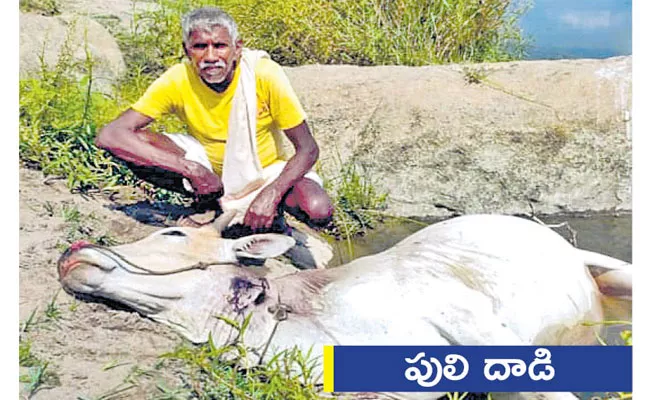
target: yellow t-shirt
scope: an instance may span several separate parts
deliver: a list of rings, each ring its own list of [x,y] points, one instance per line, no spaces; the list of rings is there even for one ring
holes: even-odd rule
[[[239,77],[240,69],[238,64],[231,85],[222,93],[218,93],[210,88],[203,82],[189,62],[183,62],[173,66],[151,84],[144,94],[131,108],[154,119],[158,119],[165,114],[174,113],[188,126],[189,134],[195,137],[204,147],[215,172],[220,175],[222,171],[230,110]],[[255,71],[257,102],[257,124],[256,131],[258,156],[264,168],[279,159],[271,129],[273,125],[282,130],[295,127],[306,119],[306,115],[287,77],[279,64],[267,58],[262,58],[256,64]]]

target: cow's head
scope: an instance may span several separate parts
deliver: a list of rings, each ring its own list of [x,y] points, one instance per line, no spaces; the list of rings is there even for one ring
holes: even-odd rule
[[[199,228],[175,227],[162,229],[137,242],[113,247],[103,247],[84,242],[74,243],[61,257],[58,262],[59,279],[64,289],[70,292],[106,298],[119,301],[145,314],[155,313],[164,300],[178,299],[187,293],[189,287],[205,269],[221,268],[228,264],[234,267],[240,258],[263,259],[281,255],[295,244],[294,239],[280,234],[257,234],[235,239],[221,238],[221,232],[229,223],[235,213],[226,213],[219,217],[212,225]]]

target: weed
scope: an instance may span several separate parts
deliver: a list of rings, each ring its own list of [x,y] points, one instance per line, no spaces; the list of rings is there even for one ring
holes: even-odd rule
[[[356,235],[363,234],[368,228],[372,228],[375,222],[381,219],[381,214],[374,213],[385,209],[388,196],[388,193],[378,193],[367,173],[360,173],[354,161],[350,161],[341,167],[339,177],[325,181],[325,187],[334,202],[335,207],[334,220],[334,229],[331,233],[346,240]]]
[[[239,331],[237,338],[229,344],[217,348],[210,336],[207,344],[199,346],[184,344],[173,352],[160,356],[164,359],[182,361],[188,373],[188,382],[181,388],[176,388],[173,393],[190,393],[188,397],[201,399],[224,398],[257,399],[258,398],[273,399],[297,398],[302,399],[320,399],[315,392],[315,369],[319,360],[311,356],[311,352],[304,353],[296,348],[286,350],[275,355],[264,364],[246,369],[238,366],[248,364],[247,360],[250,350],[245,344],[244,338],[250,319],[250,314],[241,324],[226,318],[219,318]]]
[[[102,367],[102,371],[106,371],[120,366],[126,365],[129,363],[127,362],[120,362],[117,360],[112,360],[112,361],[108,363]]]
[[[93,213],[85,215],[74,205],[63,205],[61,214],[65,222],[68,224],[65,238],[65,242],[58,242],[55,247],[60,251],[64,251],[72,243],[79,240],[86,240],[92,243],[104,246],[111,246],[117,244],[117,240],[108,233],[96,233],[92,225],[97,221],[97,217]]]
[[[29,399],[39,390],[49,387],[55,386],[60,384],[59,377],[49,368],[49,363],[39,359],[31,353],[31,342],[21,340],[19,344],[19,366],[27,369],[26,373],[20,374],[19,381],[25,384],[23,389],[24,393],[24,398]]]
[[[47,16],[51,16],[60,14],[60,6],[56,0],[20,0],[19,5],[20,11],[25,12],[36,12]]]
[[[572,138],[573,134],[570,129],[567,125],[555,124],[549,128],[547,133],[551,138],[559,141],[563,143]]]
[[[56,303],[56,298],[60,292],[60,288],[55,294],[49,303],[47,305],[44,314],[47,320],[54,321],[61,320],[62,314],[60,309]]]
[[[479,68],[464,67],[463,70],[465,81],[469,84],[479,84],[483,82],[487,77],[487,73],[485,69]]]
[[[81,213],[76,206],[64,205],[62,206],[61,215],[65,222],[75,224],[79,224],[81,221]]]
[[[55,212],[54,213],[55,208],[53,204],[51,202],[47,201],[43,204],[44,211],[45,210],[47,214],[47,215],[51,217],[54,216]]]
[[[78,308],[80,303],[74,298],[73,299],[69,306],[68,305],[68,310],[73,313],[77,311]]]
[[[315,1],[295,0],[273,0],[262,2],[254,0],[225,0],[219,4],[238,21],[242,35],[250,46],[265,49],[282,64],[293,65],[312,63],[330,64],[341,63],[364,65],[398,64],[403,65],[421,65],[454,62],[504,61],[523,57],[528,40],[523,37],[517,23],[518,19],[528,8],[529,4],[498,0],[471,1],[467,0],[429,1],[413,0],[375,1],[319,0]]]
[[[20,329],[21,333],[26,333],[30,331],[38,322],[36,315],[38,308],[35,308],[30,314],[30,315],[27,320],[23,323],[21,328]]]
[[[144,376],[151,377],[153,373],[149,370],[146,370],[136,365],[137,366],[133,366],[121,383],[101,394],[95,397],[78,396],[76,400],[115,400],[125,398],[131,398],[129,397],[124,397],[126,393],[140,385],[140,378]],[[109,364],[102,369],[105,370],[113,368],[118,365],[113,365]],[[125,364],[117,364],[121,366]]]
[[[20,381],[25,384],[24,390],[26,394],[27,399],[31,398],[37,391],[49,387],[56,386],[60,384],[58,376],[48,369],[49,364],[45,362],[29,368],[27,373],[20,376]]]
[[[102,234],[94,238],[94,243],[103,246],[112,246],[117,244],[118,242],[115,238],[108,234]]]
[[[190,398],[191,393],[189,389],[183,388],[169,388],[162,384],[157,384],[157,389],[162,393],[154,395],[153,400],[184,400]]]
[[[31,350],[31,341],[23,341],[21,340],[19,344],[19,366],[24,367],[30,367],[35,365],[38,363],[38,359],[32,355]]]

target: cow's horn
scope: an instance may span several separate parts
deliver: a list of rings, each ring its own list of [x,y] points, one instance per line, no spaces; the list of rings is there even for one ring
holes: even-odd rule
[[[225,229],[235,216],[238,212],[235,210],[228,210],[230,211],[226,211],[219,216],[213,223],[213,227],[220,233]]]

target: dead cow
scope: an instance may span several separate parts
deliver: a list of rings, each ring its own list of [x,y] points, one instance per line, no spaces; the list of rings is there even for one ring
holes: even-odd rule
[[[218,316],[242,322],[249,313],[253,315],[243,340],[260,354],[277,326],[266,355],[270,358],[279,351],[297,346],[305,352],[311,348],[319,356],[323,345],[556,345],[591,344],[597,338],[593,328],[582,323],[603,321],[602,301],[605,295],[631,296],[631,265],[600,254],[578,249],[547,227],[522,218],[496,215],[467,215],[432,225],[412,235],[386,251],[356,260],[337,268],[294,272],[278,276],[256,267],[242,267],[237,263],[240,258],[265,258],[280,255],[294,244],[292,238],[275,234],[254,235],[238,239],[221,239],[219,230],[228,223],[228,215],[218,218],[217,227],[163,229],[137,242],[109,248],[85,244],[74,244],[59,260],[58,267],[61,284],[67,291],[107,298],[122,303],[155,320],[170,326],[195,343],[206,342],[210,333],[216,345],[224,345],[236,339],[238,332]],[[285,310],[287,318],[277,325],[278,310]]]

